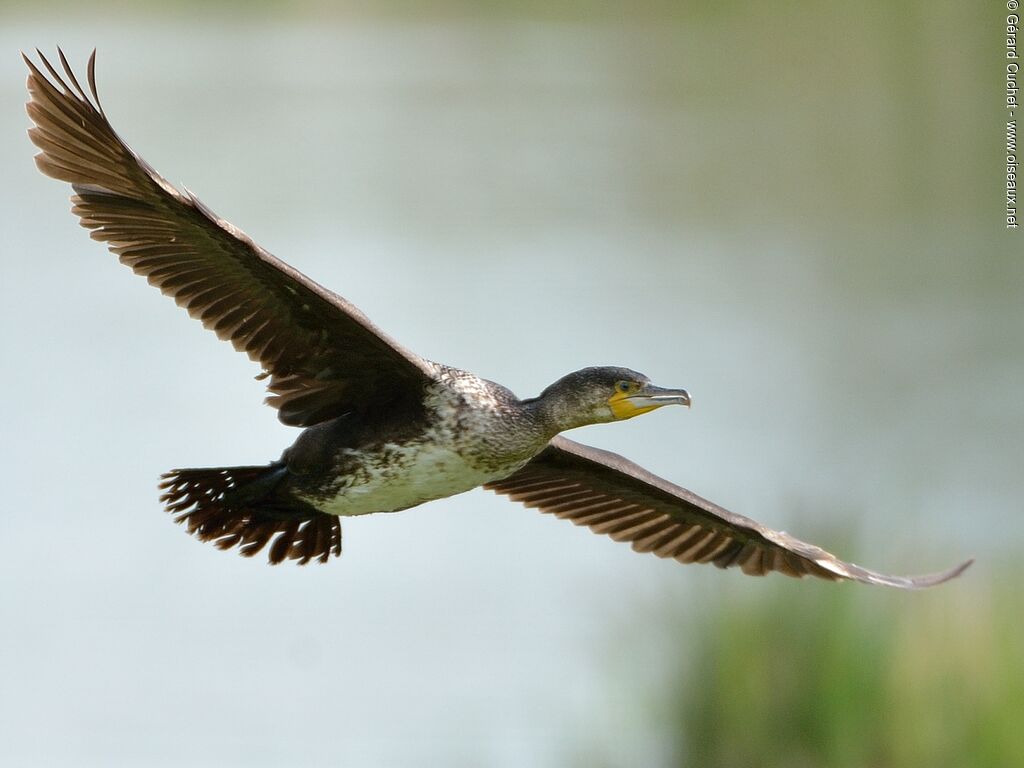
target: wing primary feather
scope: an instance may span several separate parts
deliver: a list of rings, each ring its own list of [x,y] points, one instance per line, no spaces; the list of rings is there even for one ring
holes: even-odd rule
[[[374,326],[359,309],[260,248],[242,231],[217,216],[195,193],[178,191],[120,138],[109,122],[97,91],[95,49],[89,57],[86,80],[79,80],[62,48],[57,50],[57,67],[37,49],[35,62],[22,52],[28,71],[30,138],[40,151],[35,160],[42,173],[72,183],[73,210],[93,238],[105,243],[122,261],[196,316],[209,328],[257,361],[269,377],[272,396],[267,398],[286,425],[305,426],[387,402],[416,418],[423,411],[423,390],[437,377],[437,367],[398,344]],[[274,390],[274,383],[285,376],[300,383],[283,392]]]
[[[961,574],[971,564],[971,560],[940,573],[916,577],[886,576],[840,560],[828,552],[729,511],[659,477],[618,455],[556,436],[548,447],[518,472],[484,487],[547,513],[551,513],[619,541],[630,541],[635,550],[682,562],[711,563],[720,568],[736,568],[749,575],[760,576],[772,571],[798,578],[809,575],[833,581],[848,580],[907,589],[918,589],[942,583]]]
[[[64,53],[62,49],[58,47],[58,53],[61,63],[70,83],[74,88],[80,98],[86,103],[93,107],[89,98],[81,87],[74,73],[69,65]]]

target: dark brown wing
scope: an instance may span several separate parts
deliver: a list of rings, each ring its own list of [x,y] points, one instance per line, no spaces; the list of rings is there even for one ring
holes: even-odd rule
[[[304,427],[370,404],[416,397],[431,374],[431,365],[385,336],[357,308],[260,248],[245,234],[210,211],[193,194],[179,192],[122,141],[107,120],[98,99],[94,76],[95,51],[89,61],[88,82],[92,98],[86,94],[59,50],[65,78],[39,53],[51,81],[27,56],[29,101],[26,108],[35,125],[28,134],[42,152],[35,157],[41,172],[74,185],[73,210],[94,239],[104,241],[120,259],[240,351],[245,352],[271,375],[268,402],[278,409],[281,422]]]
[[[629,541],[637,552],[649,552],[685,563],[712,563],[721,568],[738,567],[751,576],[777,571],[796,577],[809,575],[832,580],[850,580],[909,589],[923,588],[941,583],[960,574],[972,560],[944,572],[920,577],[898,577],[876,573],[843,561],[828,552],[718,506],[647,471],[619,455],[556,437],[544,451],[512,476],[484,486],[517,501],[610,536],[617,541]]]

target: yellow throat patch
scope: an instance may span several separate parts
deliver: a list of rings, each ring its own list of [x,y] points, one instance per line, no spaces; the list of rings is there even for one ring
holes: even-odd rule
[[[656,404],[644,406],[638,406],[629,399],[639,392],[639,386],[631,386],[629,390],[625,391],[617,390],[607,401],[608,404],[613,414],[617,420],[622,420],[631,418],[656,409],[660,406]]]

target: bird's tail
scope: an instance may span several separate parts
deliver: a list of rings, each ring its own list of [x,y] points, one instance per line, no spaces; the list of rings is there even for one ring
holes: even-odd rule
[[[185,524],[189,533],[224,550],[237,546],[243,556],[250,557],[258,553],[277,535],[269,550],[269,560],[273,565],[292,558],[302,565],[315,558],[322,562],[341,554],[341,528],[338,516],[324,514],[300,501],[275,493],[288,471],[282,463],[268,465],[221,468],[175,469],[162,475],[161,499],[177,523]]]

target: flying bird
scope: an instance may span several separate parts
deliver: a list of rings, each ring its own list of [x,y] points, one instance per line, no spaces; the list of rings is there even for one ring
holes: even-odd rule
[[[268,547],[270,563],[324,561],[342,553],[340,517],[401,510],[480,487],[633,545],[633,549],[686,563],[710,563],[756,576],[774,570],[791,576],[855,581],[913,589],[939,584],[959,575],[971,561],[939,573],[916,577],[887,576],[841,560],[825,550],[731,512],[612,453],[568,440],[559,433],[581,426],[629,419],[669,405],[691,405],[687,390],[655,387],[646,376],[623,367],[591,367],[567,374],[532,398],[520,399],[503,386],[460,369],[428,361],[388,337],[356,307],[267,252],[236,227],[217,216],[190,191],[178,191],[120,138],[108,121],[97,94],[94,51],[88,62],[88,94],[58,49],[62,74],[39,51],[39,65],[27,57],[31,141],[42,151],[34,158],[42,173],[73,185],[72,210],[94,239],[103,242],[125,264],[260,366],[280,422],[303,429],[279,459],[266,465],[172,470],[161,477],[165,508],[197,538],[251,557]]]

